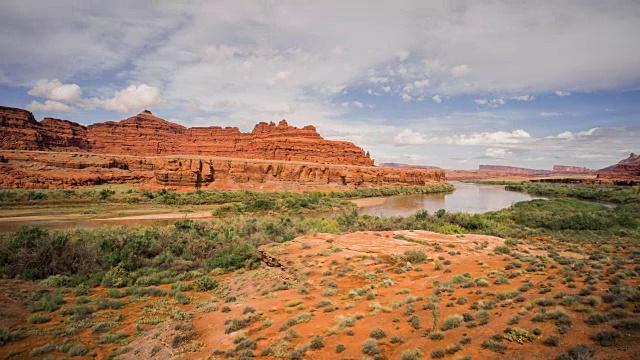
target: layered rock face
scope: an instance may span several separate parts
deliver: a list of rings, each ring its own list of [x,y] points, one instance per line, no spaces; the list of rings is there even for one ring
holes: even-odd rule
[[[637,182],[640,178],[640,156],[632,152],[629,157],[620,161],[616,164],[602,169],[598,171],[597,179],[602,179],[634,180]]]
[[[382,163],[378,166],[394,168],[415,169],[441,169],[441,168],[433,166],[425,165],[416,165],[397,163],[392,163]]]
[[[571,166],[559,165],[554,165],[553,170],[551,170],[555,173],[578,174],[595,174],[596,172],[597,171],[584,167]]]
[[[551,174],[552,172],[548,170],[540,170],[509,166],[497,165],[479,165],[479,172],[495,172],[504,174],[521,175],[528,175],[526,176],[535,175],[540,175]]]
[[[0,162],[0,188],[25,188],[29,189],[72,188],[110,183],[126,183],[150,188],[167,187],[180,188],[201,188],[263,190],[348,189],[387,186],[422,185],[446,181],[443,170],[419,170],[293,162],[270,160],[250,160],[200,157],[194,156],[142,157],[80,153],[13,151],[3,151],[4,162]]]
[[[86,152],[108,154],[142,156],[188,155],[312,162],[319,163],[370,166],[374,164],[368,153],[349,142],[324,140],[311,125],[301,129],[290,126],[283,119],[278,125],[263,122],[256,125],[251,133],[241,133],[238,128],[200,127],[189,128],[163,120],[146,111],[135,116],[118,122],[107,122],[94,124],[86,127],[70,121],[46,118],[40,123],[36,121],[31,113],[25,110],[5,107],[0,107],[0,145],[1,149],[71,152]]]

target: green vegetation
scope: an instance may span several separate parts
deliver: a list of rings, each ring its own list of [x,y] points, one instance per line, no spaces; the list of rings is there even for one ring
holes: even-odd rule
[[[632,203],[636,203],[640,201],[640,195],[630,187],[626,186],[593,185],[579,184],[566,184],[544,183],[522,182],[520,183],[505,183],[506,190],[523,192],[539,196],[556,197],[568,197],[586,200],[596,201],[611,202],[619,204]]]
[[[259,192],[248,191],[198,190],[190,192],[175,192],[164,189],[156,192],[128,190],[94,189],[48,190],[26,190],[12,189],[0,190],[0,207],[14,205],[74,205],[104,203],[142,204],[183,205],[218,205],[236,203],[240,203],[247,207],[248,213],[257,210],[275,210],[276,205],[291,210],[303,210],[307,208],[312,208],[322,199],[349,199],[407,194],[423,194],[453,191],[453,186],[449,184],[432,184],[434,185],[361,189],[342,191],[293,191]]]

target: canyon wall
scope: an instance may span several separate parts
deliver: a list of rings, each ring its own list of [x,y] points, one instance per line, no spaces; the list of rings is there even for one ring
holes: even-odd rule
[[[637,182],[640,181],[640,156],[632,152],[629,157],[618,162],[618,163],[608,167],[598,170],[597,179],[602,179],[632,180]]]
[[[551,174],[552,172],[548,170],[540,170],[509,166],[497,165],[479,165],[479,172],[494,172],[503,174],[516,175],[525,175],[529,176],[534,175],[542,175]]]
[[[2,160],[0,164],[0,188],[19,188],[34,189],[73,188],[96,185],[125,183],[152,189],[162,187],[180,188],[268,190],[295,190],[318,189],[327,190],[365,188],[387,186],[421,185],[445,182],[445,173],[441,170],[421,170],[311,163],[268,160],[217,158],[190,156],[147,157],[60,152],[16,151],[2,151]]]
[[[8,150],[32,150],[66,152],[85,152],[105,154],[143,156],[189,155],[310,162],[328,164],[337,164],[371,166],[375,164],[367,152],[349,142],[327,140],[321,137],[313,126],[306,126],[300,129],[289,125],[284,119],[278,124],[261,122],[249,133],[243,133],[234,127],[197,127],[189,128],[169,122],[155,116],[149,110],[119,122],[107,122],[84,126],[70,121],[50,118],[46,118],[41,122],[37,122],[31,113],[25,110],[0,106],[0,148]]]
[[[551,170],[555,173],[565,174],[596,174],[596,170],[594,170],[584,167],[571,166],[559,165],[554,165],[553,170]]]

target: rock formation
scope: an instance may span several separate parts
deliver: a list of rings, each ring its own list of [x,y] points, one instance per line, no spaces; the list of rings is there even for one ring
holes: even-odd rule
[[[394,168],[413,169],[441,169],[441,168],[433,166],[425,165],[414,165],[408,164],[396,163],[390,162],[392,163],[382,163],[378,166]]]
[[[553,171],[545,170],[540,170],[509,166],[497,165],[479,165],[479,172],[494,172],[503,174],[514,175],[524,175],[528,176],[537,175],[544,175],[551,174]]]
[[[110,183],[128,183],[150,188],[165,186],[176,188],[202,188],[264,190],[347,189],[388,186],[421,185],[444,182],[446,174],[441,170],[392,169],[388,168],[249,159],[235,159],[192,156],[143,157],[84,153],[21,151],[3,151],[4,162],[0,162],[0,188],[25,188],[29,189],[72,188]]]
[[[617,164],[598,170],[597,178],[601,179],[632,180],[636,182],[640,180],[640,156],[632,152],[629,157],[618,162]]]
[[[85,152],[120,155],[147,156],[188,155],[312,162],[319,163],[370,166],[374,164],[368,153],[349,142],[324,140],[313,126],[306,126],[301,129],[289,126],[284,119],[278,124],[262,122],[256,125],[251,133],[243,133],[234,127],[197,127],[189,128],[163,120],[146,111],[122,121],[98,123],[87,126],[64,120],[46,118],[41,122],[37,122],[31,113],[25,110],[0,106],[0,148],[11,150],[32,150],[66,152]]]
[[[553,169],[553,173],[564,174],[595,174],[597,170],[593,170],[585,167],[570,166],[560,165],[554,165]]]

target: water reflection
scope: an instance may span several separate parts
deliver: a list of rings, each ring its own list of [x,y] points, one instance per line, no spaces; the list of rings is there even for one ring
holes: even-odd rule
[[[517,192],[506,191],[503,186],[474,184],[457,182],[450,182],[457,188],[454,192],[446,194],[412,195],[402,195],[389,197],[384,204],[359,208],[359,213],[380,216],[408,216],[420,209],[425,209],[431,213],[443,208],[449,212],[458,212],[479,213],[498,210],[506,208],[517,202],[543,198]]]

